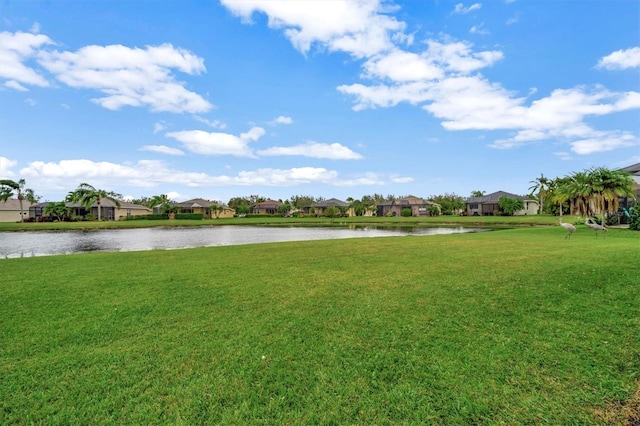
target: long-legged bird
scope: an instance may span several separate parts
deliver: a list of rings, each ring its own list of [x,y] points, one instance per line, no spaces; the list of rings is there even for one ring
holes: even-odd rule
[[[603,226],[591,221],[591,218],[587,218],[585,221],[585,224],[595,231],[596,237],[596,239],[598,235],[598,231],[608,232],[608,229],[604,226]]]
[[[573,225],[568,223],[564,223],[562,220],[562,216],[560,216],[559,221],[560,225],[568,231],[568,233],[565,237],[565,239],[569,238],[570,239],[571,234],[576,232],[576,227]]]

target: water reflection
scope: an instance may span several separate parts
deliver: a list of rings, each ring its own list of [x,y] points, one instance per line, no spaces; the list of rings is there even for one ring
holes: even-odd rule
[[[157,249],[169,249],[276,242],[396,236],[450,234],[487,231],[483,229],[457,227],[451,228],[442,228],[397,226],[389,227],[353,225],[322,227],[289,227],[227,226],[179,228],[151,228],[85,231],[49,232],[0,232],[0,258],[10,258],[40,256],[102,251],[137,251]]]

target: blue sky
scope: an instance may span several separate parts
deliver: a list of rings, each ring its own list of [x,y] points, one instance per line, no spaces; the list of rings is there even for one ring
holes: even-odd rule
[[[531,181],[542,174],[554,178],[594,166],[623,167],[640,161],[640,3],[635,0],[589,1],[492,0],[483,2],[342,0],[4,1],[0,3],[0,178],[21,179],[46,201],[59,200],[83,182],[133,198],[167,193],[176,201],[198,197],[225,202],[232,197],[255,194],[283,200],[295,195],[345,199],[375,193],[426,197],[447,192],[467,196],[474,190],[527,193]]]

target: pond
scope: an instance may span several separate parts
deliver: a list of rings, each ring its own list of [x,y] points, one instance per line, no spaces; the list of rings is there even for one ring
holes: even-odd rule
[[[92,252],[140,251],[158,249],[176,249],[200,247],[295,241],[396,236],[453,234],[486,231],[486,229],[455,227],[449,228],[415,227],[388,227],[354,226],[345,227],[272,227],[250,226],[229,226],[166,228],[157,227],[151,228],[83,231],[45,232],[0,232],[0,258],[14,258]]]

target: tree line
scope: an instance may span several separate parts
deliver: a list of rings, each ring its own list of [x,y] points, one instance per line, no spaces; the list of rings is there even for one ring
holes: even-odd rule
[[[540,213],[577,215],[587,217],[601,215],[600,221],[604,223],[606,214],[616,213],[620,209],[619,198],[635,199],[635,183],[631,174],[625,171],[597,167],[551,179],[542,175],[531,182],[530,192],[526,197],[538,200]],[[48,203],[44,213],[60,218],[71,213],[64,202],[78,203],[88,208],[96,203],[98,212],[98,219],[101,219],[101,200],[106,199],[110,200],[119,207],[124,200],[121,194],[94,187],[87,183],[82,183],[73,191],[69,192],[64,201]],[[21,217],[23,217],[23,200],[36,204],[40,199],[33,190],[27,187],[24,178],[17,181],[4,179],[0,181],[0,202],[16,196],[20,203]],[[357,215],[363,215],[369,210],[386,201],[393,201],[407,197],[374,193],[357,199],[350,197],[346,200]],[[451,193],[427,196],[426,199],[441,206],[440,214],[451,215],[461,214],[464,210],[466,197]],[[288,200],[276,200],[280,203],[279,212],[305,209],[326,199],[309,195],[292,195]],[[175,202],[165,194],[128,200],[151,208],[160,208],[165,212],[176,211]],[[266,201],[267,197],[256,194],[242,197],[233,197],[225,204],[240,214],[249,213],[250,206]],[[507,215],[523,208],[519,200],[500,199],[500,207]],[[469,196],[473,197],[483,196],[485,191],[473,190]],[[212,201],[218,210],[224,207],[225,203],[218,201]]]

